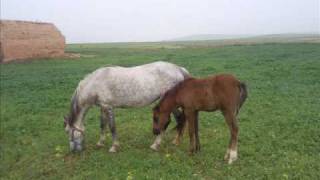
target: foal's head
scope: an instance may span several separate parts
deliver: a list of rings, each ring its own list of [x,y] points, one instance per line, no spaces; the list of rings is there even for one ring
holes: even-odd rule
[[[153,108],[153,134],[155,135],[159,135],[163,129],[164,131],[169,124],[170,122],[170,113],[165,112],[161,112],[160,110],[160,106],[158,105]]]
[[[69,143],[71,152],[72,151],[81,151],[82,149],[82,145],[84,138],[84,134],[83,130],[80,129],[74,126],[72,123],[73,122],[71,117],[69,116],[65,116],[64,119],[64,126],[65,130],[69,137]]]

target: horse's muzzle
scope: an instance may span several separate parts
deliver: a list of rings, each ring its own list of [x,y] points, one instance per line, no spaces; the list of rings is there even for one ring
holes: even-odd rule
[[[82,151],[83,148],[82,147],[81,143],[76,141],[70,141],[69,143],[70,147],[70,151],[73,152],[78,152]]]

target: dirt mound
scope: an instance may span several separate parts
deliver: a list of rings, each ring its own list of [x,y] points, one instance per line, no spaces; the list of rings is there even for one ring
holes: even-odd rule
[[[22,21],[0,20],[0,62],[7,62],[12,60],[25,59],[39,58],[48,57],[59,57],[64,56],[65,42],[65,38],[61,33],[53,24],[49,23],[42,23],[34,22]]]

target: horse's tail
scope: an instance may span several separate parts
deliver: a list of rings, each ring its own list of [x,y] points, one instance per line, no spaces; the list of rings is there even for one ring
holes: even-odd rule
[[[242,82],[241,81],[239,85],[240,93],[240,97],[239,106],[238,110],[239,110],[246,100],[248,96],[248,93],[246,84]]]
[[[184,77],[184,79],[187,79],[192,76],[190,74],[184,67],[180,67],[182,73]]]

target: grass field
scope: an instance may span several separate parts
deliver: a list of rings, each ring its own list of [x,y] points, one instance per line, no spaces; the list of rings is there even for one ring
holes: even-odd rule
[[[172,44],[160,44],[137,43],[135,44],[99,44],[69,45],[66,51],[83,54],[82,58],[74,59],[36,60],[28,63],[1,64],[1,129],[0,144],[1,148],[0,179],[200,179],[320,179],[320,44],[268,44],[218,47],[176,46]],[[121,147],[120,152],[115,154],[107,153],[112,141],[108,134],[106,148],[96,149],[95,145],[99,136],[99,110],[95,108],[90,110],[86,118],[86,149],[82,153],[74,154],[69,153],[68,140],[63,128],[63,116],[68,112],[71,96],[78,83],[85,75],[102,66],[111,65],[134,66],[158,60],[165,60],[186,67],[196,78],[215,73],[224,72],[232,73],[248,84],[249,96],[240,113],[239,160],[228,166],[223,160],[229,137],[229,131],[220,113],[200,113],[200,132],[201,152],[193,156],[188,155],[189,140],[187,134],[182,144],[177,147],[170,143],[175,133],[169,130],[159,152],[154,152],[148,148],[153,141],[151,111],[152,106],[138,109],[116,109],[116,120]]]

